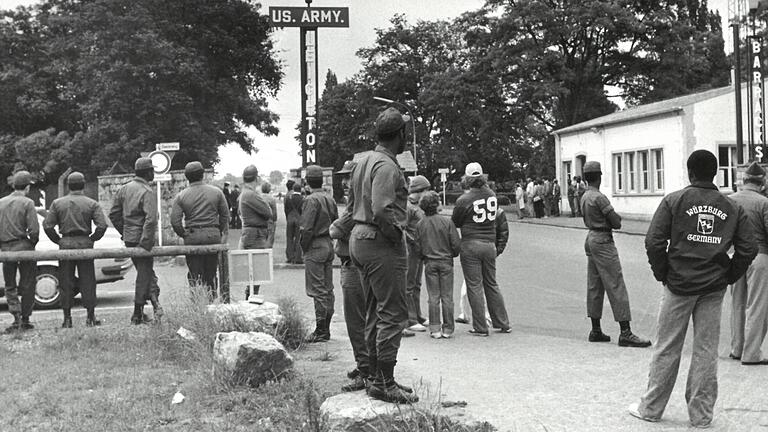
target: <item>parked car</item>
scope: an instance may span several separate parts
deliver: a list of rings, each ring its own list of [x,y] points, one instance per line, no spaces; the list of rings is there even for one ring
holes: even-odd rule
[[[59,267],[59,261],[38,261],[37,266],[37,275],[35,289],[35,306],[51,307],[59,304],[61,297]],[[97,284],[109,283],[123,279],[132,266],[132,261],[128,258],[96,259],[94,263]],[[123,244],[120,234],[110,226],[102,239],[95,243],[95,248],[122,248]],[[45,209],[38,209],[38,220],[41,227],[40,240],[36,246],[36,250],[58,250],[58,246],[49,239],[42,230],[42,224],[44,217]],[[75,295],[79,294],[79,287],[76,280],[74,291]],[[0,296],[4,296],[4,287],[0,287]]]

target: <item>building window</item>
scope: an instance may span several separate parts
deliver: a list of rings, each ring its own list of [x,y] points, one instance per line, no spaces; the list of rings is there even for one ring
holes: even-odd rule
[[[614,182],[614,193],[620,194],[641,193],[650,193],[663,192],[664,187],[663,176],[664,178],[663,149],[653,149],[618,153],[613,154],[614,169],[615,173]]]
[[[572,163],[571,161],[563,161],[562,171],[563,177],[562,181],[565,186],[569,185],[571,183],[572,177],[571,169]]]
[[[736,147],[728,145],[720,145],[718,148],[718,170],[717,179],[716,179],[718,187],[730,189],[734,186],[736,168],[735,164],[736,158]]]

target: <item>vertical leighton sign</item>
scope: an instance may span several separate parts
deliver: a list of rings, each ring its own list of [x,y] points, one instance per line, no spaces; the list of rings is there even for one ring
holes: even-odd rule
[[[302,167],[317,163],[318,138],[317,117],[318,93],[319,84],[318,77],[318,27],[349,27],[349,8],[325,7],[319,8],[285,7],[269,7],[270,22],[273,27],[300,27],[301,107],[301,129]],[[313,0],[305,0],[309,6]]]

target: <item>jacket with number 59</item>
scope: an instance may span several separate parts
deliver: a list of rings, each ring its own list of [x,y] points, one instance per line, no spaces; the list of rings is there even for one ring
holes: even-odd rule
[[[494,192],[486,186],[479,188],[472,188],[466,193],[460,196],[457,200],[452,215],[452,219],[456,227],[460,229],[463,240],[477,240],[496,243],[496,219],[499,209],[497,199]]]

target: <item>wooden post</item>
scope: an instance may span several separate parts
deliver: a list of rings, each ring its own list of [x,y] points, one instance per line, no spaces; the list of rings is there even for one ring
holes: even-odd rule
[[[220,298],[223,303],[230,303],[230,283],[229,272],[228,255],[227,251],[220,251],[218,255],[219,275],[219,282]]]
[[[0,252],[0,262],[66,260],[98,259],[107,258],[125,258],[146,257],[192,255],[215,254],[222,252],[226,253],[230,247],[225,244],[211,244],[209,245],[188,245],[155,247],[148,251],[139,247],[112,248],[98,249],[73,249],[38,251],[24,251]]]

